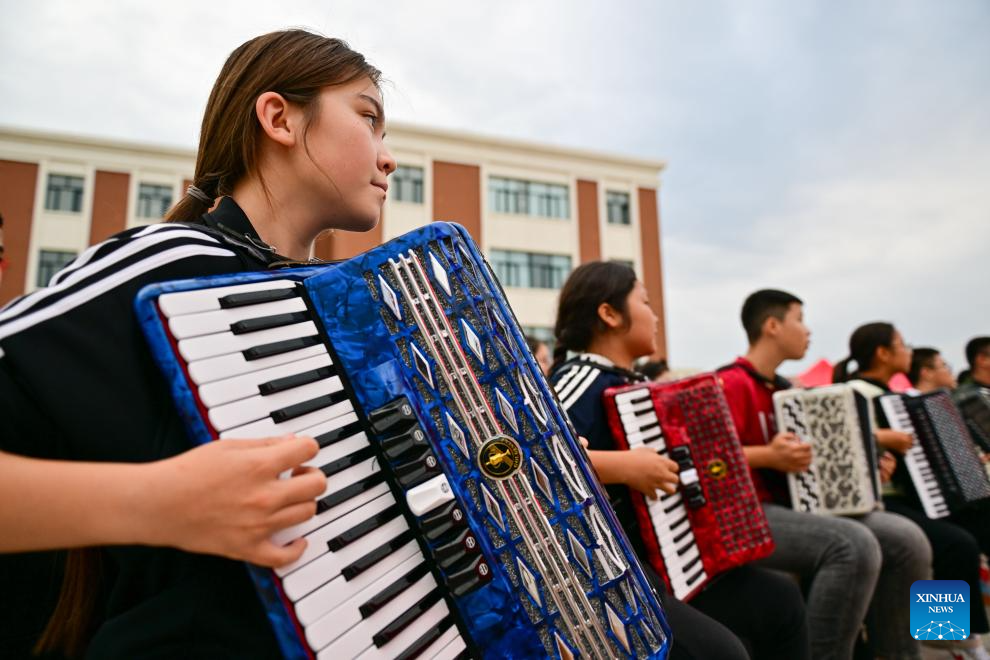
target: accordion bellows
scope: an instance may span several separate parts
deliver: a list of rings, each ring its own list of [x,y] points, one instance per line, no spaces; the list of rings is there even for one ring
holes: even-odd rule
[[[688,601],[713,578],[724,571],[770,555],[774,547],[769,527],[754,488],[748,466],[717,376],[706,374],[670,383],[645,383],[606,390],[604,397],[612,434],[620,448],[650,447],[676,461],[680,468],[680,486],[673,494],[660,493],[656,501],[649,501],[637,491],[630,495],[649,560],[677,598]]]
[[[138,314],[192,438],[199,444],[218,437],[261,437],[291,432],[315,437],[322,447],[313,463],[328,476],[314,519],[278,534],[282,542],[305,536],[309,545],[298,562],[275,570],[248,567],[286,658],[459,658],[463,657],[664,658],[671,642],[663,611],[626,541],[566,419],[527,348],[520,329],[488,265],[463,227],[447,223],[433,223],[341,264],[166,283],[144,289],[136,302]]]

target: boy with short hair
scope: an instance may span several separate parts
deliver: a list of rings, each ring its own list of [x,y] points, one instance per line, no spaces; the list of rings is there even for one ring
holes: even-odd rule
[[[870,609],[870,638],[876,654],[885,658],[920,658],[919,645],[903,632],[909,628],[909,588],[914,581],[930,577],[931,549],[925,536],[915,523],[894,514],[878,511],[853,519],[803,513],[791,509],[786,474],[806,470],[812,460],[811,449],[791,433],[778,433],[773,412],[773,392],[791,387],[776,371],[784,361],[802,359],[809,345],[810,332],[804,324],[802,300],[787,292],[767,289],[755,292],[746,299],[740,316],[750,344],[746,355],[718,371],[777,548],[773,554],[762,565],[798,574],[808,586],[807,607],[813,657],[850,657],[863,619]]]

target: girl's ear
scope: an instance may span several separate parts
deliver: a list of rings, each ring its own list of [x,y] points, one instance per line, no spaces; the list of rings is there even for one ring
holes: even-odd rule
[[[597,313],[600,320],[610,329],[616,329],[622,327],[624,320],[621,313],[608,303],[601,303],[597,309]]]
[[[269,91],[262,94],[257,98],[255,110],[260,126],[267,137],[279,144],[286,147],[293,147],[297,139],[299,127],[296,115],[300,114],[297,107],[288,103],[281,95],[276,92]]]
[[[890,362],[893,352],[889,347],[883,346],[879,346],[874,354],[874,363],[885,364]],[[865,368],[869,368],[868,364]]]

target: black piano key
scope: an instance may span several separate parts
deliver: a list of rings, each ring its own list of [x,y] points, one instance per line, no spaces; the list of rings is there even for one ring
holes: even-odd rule
[[[375,646],[380,648],[395,638],[413,622],[421,616],[441,599],[441,593],[439,589],[435,589],[415,603],[412,607],[390,623],[372,637],[372,641]]]
[[[689,525],[685,530],[680,533],[676,536],[672,538],[672,542],[676,544],[686,537],[691,534],[691,529]],[[682,552],[679,550],[679,555]]]
[[[321,471],[328,477],[361,463],[375,455],[373,447],[368,446],[341,458],[326,464],[320,467]]]
[[[340,504],[354,497],[368,489],[384,481],[384,475],[379,471],[353,484],[326,496],[317,501],[317,514],[323,513]]]
[[[327,394],[273,411],[270,415],[271,419],[276,423],[281,423],[326,408],[330,407],[347,399],[346,391],[342,389],[333,393]]]
[[[381,608],[429,572],[429,565],[425,562],[420,564],[411,570],[360,606],[359,609],[362,618],[366,618]]]
[[[384,434],[398,426],[405,427],[418,421],[411,405],[406,397],[401,397],[369,413],[369,420],[375,433]]]
[[[466,529],[449,541],[444,543],[433,550],[433,555],[439,565],[444,569],[460,562],[467,557],[477,554],[480,550],[480,546],[476,538],[470,529]]]
[[[679,463],[684,459],[690,460],[690,450],[688,446],[684,445],[681,445],[670,448],[669,453],[672,460]]]
[[[411,644],[405,651],[395,656],[395,660],[413,660],[421,655],[425,650],[445,633],[454,623],[452,617],[448,615],[431,628],[425,633]]]
[[[273,328],[285,326],[306,321],[311,319],[310,313],[303,311],[285,313],[242,320],[235,322],[230,325],[230,331],[235,335],[245,334]]]
[[[452,500],[443,506],[433,510],[418,519],[425,538],[430,541],[435,541],[452,530],[466,524],[466,519],[456,500]]]
[[[411,457],[404,463],[393,465],[393,470],[400,485],[407,490],[441,473],[442,470],[436,457],[430,448],[426,448],[419,454]]]
[[[320,447],[324,448],[339,441],[357,434],[363,430],[363,424],[359,421],[355,421],[346,425],[319,435],[315,437]]]
[[[700,554],[694,558],[690,561],[685,564],[682,568],[682,572],[686,573],[692,569],[695,565],[701,562],[701,558]]]
[[[409,451],[415,448],[428,448],[429,444],[424,431],[418,425],[394,435],[382,439],[380,443],[386,455],[391,459],[397,458]]]
[[[281,288],[269,290],[247,292],[231,294],[219,298],[219,304],[222,309],[227,309],[248,306],[288,299],[299,296],[297,287],[291,288]]]
[[[265,396],[322,380],[330,377],[334,375],[335,371],[331,366],[325,366],[319,368],[262,383],[258,387],[260,394]]]
[[[460,597],[488,582],[492,576],[492,570],[483,556],[479,556],[469,561],[462,567],[455,567],[447,574],[444,581],[453,596]]]
[[[704,571],[703,565],[692,575],[687,580],[688,584],[695,584],[700,578]]]
[[[353,542],[387,523],[401,514],[398,505],[393,505],[375,514],[366,520],[327,541],[328,549],[332,552],[338,551]]]
[[[341,574],[347,581],[351,580],[376,564],[392,553],[405,545],[414,538],[413,530],[406,530],[393,539],[380,546],[341,570]]]
[[[250,361],[278,355],[312,346],[320,343],[319,335],[314,335],[306,337],[296,338],[274,342],[253,347],[246,349],[242,353],[246,361]]]

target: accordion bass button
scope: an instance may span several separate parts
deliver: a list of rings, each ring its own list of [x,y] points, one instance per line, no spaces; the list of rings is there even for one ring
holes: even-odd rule
[[[464,563],[451,568],[450,572],[446,574],[444,581],[450,592],[456,597],[460,597],[490,581],[492,576],[492,570],[483,556],[468,560]]]
[[[466,524],[464,513],[455,499],[445,505],[419,518],[420,526],[425,537],[431,541],[435,541],[453,530]]]
[[[404,428],[418,421],[412,406],[406,397],[401,397],[391,402],[370,412],[368,416],[372,429],[377,434],[382,435],[398,427]]]
[[[406,500],[410,510],[417,517],[421,516],[454,499],[454,495],[445,475],[440,475],[411,489],[406,494]]]
[[[449,542],[445,542],[433,549],[432,554],[442,569],[447,569],[456,564],[460,563],[464,558],[478,554],[480,550],[480,545],[470,529],[465,529]]]

